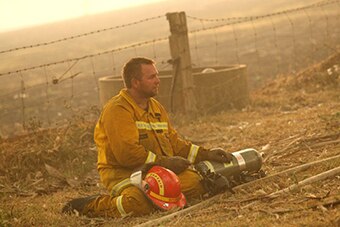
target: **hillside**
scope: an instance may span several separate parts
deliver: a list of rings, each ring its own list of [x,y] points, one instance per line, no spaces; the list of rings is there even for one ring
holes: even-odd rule
[[[311,1],[301,0],[298,2],[291,0],[281,0],[273,2],[268,0],[258,0],[252,1],[251,5],[245,0],[238,1],[232,0],[219,0],[205,1],[201,0],[197,1],[193,0],[173,0],[142,6],[144,7],[135,7],[98,14],[85,16],[78,18],[57,22],[6,32],[0,33],[0,51],[47,42],[99,30],[127,24],[137,22],[144,19],[159,16],[165,16],[150,23],[131,26],[117,30],[110,30],[96,34],[96,33],[76,39],[31,49],[27,49],[3,54],[0,55],[0,60],[4,63],[0,65],[0,72],[4,72],[55,61],[73,57],[78,57],[87,54],[123,46],[135,42],[139,42],[169,35],[169,27],[166,18],[166,13],[173,12],[184,11],[189,15],[204,18],[218,18],[241,17],[259,15],[269,12],[281,11],[286,9],[298,7],[302,5],[311,4]]]
[[[226,66],[238,64],[247,65],[249,90],[257,88],[279,75],[294,74],[304,68],[321,60],[335,52],[339,45],[338,6],[337,1],[325,0],[318,4],[314,1],[301,0],[297,1],[275,1],[259,0],[249,1],[224,0],[202,1],[184,0],[186,1],[168,1],[157,4],[88,16],[81,18],[0,34],[0,137],[5,138],[21,135],[30,130],[32,124],[37,124],[41,127],[50,128],[58,127],[63,123],[70,120],[77,111],[85,110],[93,106],[100,108],[98,93],[100,89],[98,79],[105,76],[118,76],[125,61],[133,56],[143,55],[154,58],[160,71],[172,69],[170,50],[168,41],[169,27],[165,13],[185,10],[187,17],[189,35],[191,62],[192,68],[203,67]],[[18,48],[7,52],[8,48]],[[238,21],[241,16],[242,22]]]
[[[294,75],[283,75],[251,93],[251,104],[241,111],[232,110],[193,119],[173,116],[173,121],[178,131],[182,136],[207,147],[222,147],[229,151],[235,151],[249,147],[253,147],[263,153],[264,157],[263,169],[269,176],[299,165],[340,155],[340,116],[339,75],[340,55],[336,54]],[[72,119],[59,128],[41,130],[37,124],[32,124],[32,134],[25,136],[0,141],[0,205],[0,226],[21,226],[25,225],[44,226],[82,226],[86,225],[115,226],[130,226],[147,222],[165,215],[164,213],[155,213],[151,215],[137,218],[113,219],[79,217],[63,215],[59,212],[65,202],[75,197],[106,192],[101,185],[95,168],[96,152],[92,137],[95,121],[88,122],[84,119],[86,115],[98,116],[98,111],[92,109],[85,112],[81,112]],[[294,226],[298,225],[317,226],[340,226],[339,193],[339,174],[318,182],[304,186],[292,192],[269,196],[274,192],[314,175],[340,166],[339,158],[324,164],[315,165],[306,170],[287,175],[281,174],[275,177],[242,187],[233,194],[225,193],[201,207],[157,223],[168,226]]]

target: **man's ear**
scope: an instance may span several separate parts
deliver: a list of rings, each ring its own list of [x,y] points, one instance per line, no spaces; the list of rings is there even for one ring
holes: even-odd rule
[[[131,86],[132,88],[136,88],[138,86],[139,82],[139,80],[135,78],[132,78],[131,81]]]

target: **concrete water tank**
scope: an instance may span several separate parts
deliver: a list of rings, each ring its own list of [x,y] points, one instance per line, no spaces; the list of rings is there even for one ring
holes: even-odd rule
[[[118,76],[108,76],[100,78],[99,79],[99,92],[100,102],[101,106],[105,105],[106,102],[114,96],[118,94],[121,89],[124,88],[124,83],[122,77]],[[166,107],[170,107],[170,93],[172,80],[171,71],[162,71],[164,72],[160,72],[160,89],[159,93],[156,98]]]
[[[249,102],[249,94],[247,78],[246,65],[231,65],[229,66],[207,67],[193,68],[194,92],[196,98],[198,110],[203,113],[208,113],[223,110],[235,108],[239,109],[245,107]],[[100,104],[103,105],[113,96],[119,93],[119,92],[124,86],[122,78],[117,76],[107,76],[99,79]],[[171,95],[172,71],[159,71],[160,83],[160,90],[159,94],[156,98],[164,105],[166,109],[170,110],[171,106]]]

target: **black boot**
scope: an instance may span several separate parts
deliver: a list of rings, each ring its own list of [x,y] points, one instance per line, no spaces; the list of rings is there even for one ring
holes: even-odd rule
[[[85,206],[98,197],[98,195],[92,195],[94,196],[90,196],[82,198],[77,198],[70,201],[66,203],[66,205],[62,208],[62,212],[68,214],[78,213],[78,214],[82,215],[84,210]]]

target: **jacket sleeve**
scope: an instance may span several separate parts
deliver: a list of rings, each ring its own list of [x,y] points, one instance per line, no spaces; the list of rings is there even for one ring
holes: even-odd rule
[[[144,164],[148,158],[148,152],[143,146],[139,144],[139,134],[133,116],[133,112],[130,111],[121,106],[111,106],[104,111],[102,116],[100,120],[104,131],[107,136],[108,143],[107,145],[109,149],[106,149],[106,152],[112,152],[112,154],[120,166],[133,169],[140,166]]]
[[[194,144],[191,142],[183,139],[179,137],[177,132],[171,127],[169,127],[170,139],[174,151],[174,155],[181,156],[188,159],[192,164],[197,163],[201,161],[206,160],[206,153],[210,151],[201,146]]]
[[[206,150],[204,148],[194,144],[191,142],[180,137],[177,132],[172,126],[170,122],[169,118],[163,107],[162,111],[164,111],[163,114],[166,118],[165,120],[168,122],[168,127],[169,139],[175,156],[180,156],[186,158],[192,163],[196,163],[201,160],[200,153],[204,150]]]

